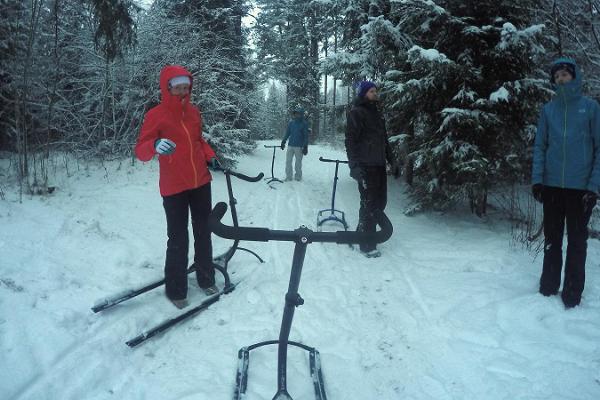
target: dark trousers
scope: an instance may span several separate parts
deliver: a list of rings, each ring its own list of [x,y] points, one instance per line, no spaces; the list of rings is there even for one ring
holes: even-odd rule
[[[379,167],[364,167],[364,177],[363,182],[358,182],[358,186],[360,197],[359,222],[357,227],[357,231],[362,232],[376,232],[376,222],[374,216],[376,210],[384,211],[387,201],[387,178],[385,166]],[[364,252],[370,251],[376,249],[376,243],[360,243],[360,250]]]
[[[568,241],[566,254],[565,269],[562,297],[566,305],[576,305],[580,302],[585,282],[585,265],[587,252],[588,226],[593,207],[585,208],[582,201],[585,191],[581,190],[556,188],[545,186],[543,196],[543,218],[545,242],[544,251],[543,269],[540,281],[540,292],[545,295],[556,294],[560,287],[562,264],[562,249],[564,230],[566,219]]]
[[[188,224],[188,216],[191,212],[192,228],[194,239],[194,260],[197,281],[200,287],[204,288],[214,285],[214,268],[212,262],[212,252],[211,233],[208,227],[208,216],[211,210],[211,184],[207,183],[201,187],[172,195],[163,197],[163,205],[165,210],[167,222],[167,233],[168,237],[165,266],[165,284],[167,296],[172,299],[184,299],[187,295],[187,276],[189,243]]]

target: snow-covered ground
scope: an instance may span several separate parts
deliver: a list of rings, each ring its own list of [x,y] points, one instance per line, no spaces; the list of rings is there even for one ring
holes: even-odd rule
[[[27,197],[19,204],[15,188],[5,184],[0,207],[0,398],[17,400],[122,399],[158,400],[229,399],[233,396],[238,348],[278,337],[294,244],[287,242],[241,242],[243,246],[256,252],[266,261],[263,265],[248,252],[238,251],[229,265],[232,281],[240,283],[235,291],[192,319],[132,350],[124,342],[178,312],[164,297],[162,287],[96,315],[89,308],[100,299],[161,278],[167,229],[157,185],[158,165],[153,163],[111,163],[65,174],[58,171],[53,195]],[[306,303],[296,310],[290,338],[320,350],[328,399],[428,400],[600,399],[600,242],[590,239],[586,288],[581,306],[565,311],[559,297],[546,298],[536,293],[541,261],[521,248],[510,247],[509,225],[494,216],[483,221],[467,213],[403,215],[407,197],[401,184],[391,178],[387,213],[395,228],[393,237],[381,246],[383,257],[369,260],[343,244],[309,244],[299,291]],[[314,230],[317,211],[330,206],[334,164],[319,163],[318,156],[345,160],[343,150],[313,145],[304,161],[304,180],[270,187],[264,182],[249,183],[233,178],[240,225],[288,230],[303,224]],[[276,346],[270,346],[251,352],[247,399],[271,399],[276,391]],[[314,399],[306,352],[290,347],[288,361],[288,389],[294,400]],[[345,165],[341,165],[335,206],[346,211],[349,224],[356,226],[358,193]],[[254,154],[241,158],[236,170],[251,176],[263,172],[270,177],[271,150],[260,145]],[[214,173],[213,202],[228,201],[225,180],[222,173]],[[193,306],[204,298],[191,276],[189,298]],[[224,252],[232,242],[214,237],[215,255]],[[277,152],[275,175],[283,179],[284,152]],[[222,221],[230,222],[229,212]]]

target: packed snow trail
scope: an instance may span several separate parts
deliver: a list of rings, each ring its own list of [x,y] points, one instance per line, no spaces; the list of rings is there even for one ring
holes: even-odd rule
[[[17,186],[5,191],[5,200],[0,201],[0,366],[0,391],[3,399],[35,400],[76,399],[126,399],[155,400],[229,399],[233,396],[238,348],[278,337],[294,245],[286,242],[240,242],[266,260],[263,265],[251,254],[239,250],[229,264],[232,282],[241,282],[236,290],[190,320],[132,350],[123,341],[177,313],[159,288],[96,315],[89,308],[99,299],[162,277],[166,232],[164,213],[157,186],[158,168],[156,161],[84,167],[65,176],[61,162],[56,162],[56,192],[50,196],[27,198],[19,205]],[[501,399],[548,399],[593,400],[600,396],[600,241],[589,240],[586,288],[581,306],[565,312],[559,297],[546,298],[536,293],[541,261],[520,248],[510,247],[509,225],[493,214],[483,221],[467,213],[428,213],[407,217],[402,213],[408,203],[402,183],[390,178],[387,213],[394,226],[394,236],[380,247],[383,257],[369,260],[345,245],[315,243],[308,246],[299,291],[306,302],[295,311],[290,339],[316,347],[320,353],[328,399],[428,400]],[[346,159],[342,149],[313,145],[303,163],[303,181],[271,184],[233,181],[240,225],[288,230],[304,225],[315,231],[317,211],[330,206],[335,164],[318,162],[319,155],[331,159]],[[251,353],[247,400],[272,398],[276,389],[276,346],[270,346]],[[314,399],[307,354],[291,347],[288,353],[288,390],[295,400]],[[357,225],[358,192],[345,164],[340,166],[335,208],[345,211],[351,230]],[[263,148],[261,142],[253,154],[240,158],[235,170],[250,175],[270,172],[272,150]],[[228,200],[224,175],[214,172],[213,203]],[[189,295],[192,306],[204,298],[191,275]],[[233,243],[214,236],[214,255],[222,254]],[[277,152],[274,176],[284,178],[284,152]],[[325,231],[342,230],[341,225],[324,225]],[[222,223],[230,224],[230,215],[226,213]]]

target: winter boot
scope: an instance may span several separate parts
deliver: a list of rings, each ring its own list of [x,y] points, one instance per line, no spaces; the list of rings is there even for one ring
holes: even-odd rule
[[[366,251],[361,251],[361,252],[365,257],[370,258],[376,258],[381,256],[381,252],[377,249],[372,249],[374,250]]]
[[[562,300],[564,305],[566,309],[569,309],[579,305],[581,300],[581,298],[577,296],[571,295],[568,294],[563,291],[561,295]]]
[[[203,288],[204,293],[208,296],[211,296],[216,294],[219,293],[219,290],[217,286],[216,285],[212,285],[212,286],[205,288]]]
[[[189,304],[189,302],[185,298],[183,299],[169,299],[172,304],[179,309],[182,309],[188,306]]]

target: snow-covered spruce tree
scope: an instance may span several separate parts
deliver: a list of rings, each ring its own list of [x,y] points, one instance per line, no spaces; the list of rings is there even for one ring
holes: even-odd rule
[[[407,49],[410,42],[409,36],[400,31],[394,22],[390,20],[391,1],[382,0],[374,1],[346,0],[345,17],[341,22],[341,29],[343,33],[341,44],[341,50],[330,56],[324,63],[324,69],[329,73],[335,74],[347,84],[352,85],[363,79],[380,80],[388,70],[394,68],[403,58],[403,50]]]
[[[213,0],[204,2],[171,0],[157,0],[149,11],[148,16],[139,23],[144,34],[136,50],[136,65],[140,67],[135,75],[144,81],[144,91],[147,96],[147,108],[159,102],[158,80],[159,72],[167,64],[179,64],[188,68],[194,77],[193,101],[202,108],[204,127],[208,141],[212,144],[222,160],[229,160],[225,157],[249,151],[254,148],[249,129],[249,120],[254,110],[250,101],[255,90],[253,78],[250,74],[246,52],[245,33],[242,29],[241,18],[246,11],[243,0]]]
[[[397,21],[400,29],[410,35],[415,45],[407,51],[404,65],[386,74],[385,90],[391,113],[397,116],[390,121],[391,129],[413,135],[408,146],[414,161],[414,193],[420,205],[444,208],[456,201],[468,198],[474,211],[479,215],[485,214],[488,191],[494,186],[523,179],[529,172],[530,145],[541,100],[548,98],[544,80],[535,78],[538,61],[544,50],[538,43],[543,26],[530,25],[530,10],[538,4],[533,0],[511,1],[407,1],[393,3],[392,18]]]
[[[261,10],[258,16],[256,32],[258,49],[257,54],[258,62],[264,65],[264,70],[268,77],[281,81],[287,88],[287,106],[290,110],[298,106],[304,108],[308,113],[313,133],[311,138],[318,137],[319,119],[319,96],[320,78],[318,66],[318,45],[323,36],[317,27],[320,17],[317,11],[318,4],[305,0],[290,0],[286,1],[264,0],[258,0],[257,4]]]
[[[14,102],[17,95],[17,91],[15,83],[18,54],[22,54],[25,48],[26,36],[22,24],[25,6],[21,0],[0,0],[0,150],[13,150],[16,145],[16,123],[15,106]]]
[[[286,96],[284,88],[272,81],[267,90],[266,96],[263,94],[257,115],[256,123],[257,125],[256,130],[257,134],[256,138],[261,139],[281,139],[286,129],[288,118],[288,112],[285,100]]]

